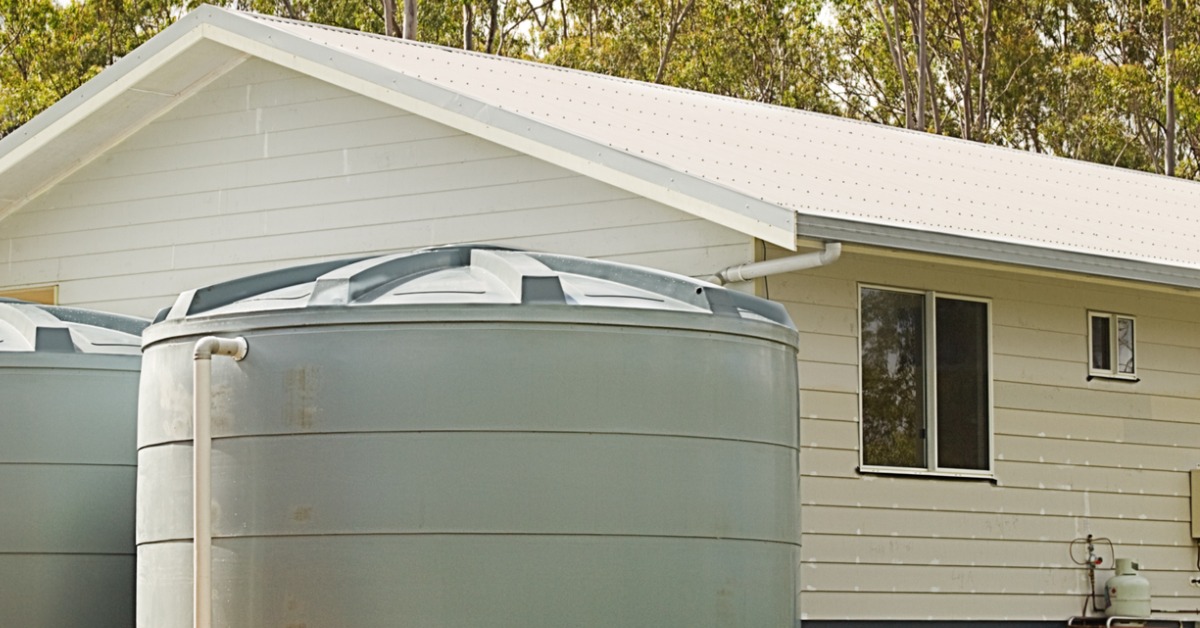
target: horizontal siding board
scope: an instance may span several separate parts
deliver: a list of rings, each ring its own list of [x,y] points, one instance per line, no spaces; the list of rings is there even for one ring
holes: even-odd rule
[[[752,258],[753,242],[747,241],[721,245],[698,247],[691,246],[672,250],[661,250],[631,253],[611,256],[607,259],[617,262],[645,266],[689,276],[707,276],[712,274],[713,270],[744,262]]]
[[[1111,538],[1116,545],[1139,545],[1153,542],[1157,538],[1181,538],[1190,535],[1189,522],[1145,520],[1113,517],[1038,515],[1015,513],[910,510],[899,506],[892,508],[873,506],[851,507],[811,505],[803,510],[802,533],[838,531],[854,535],[886,536],[928,538],[1043,540],[1078,538],[1090,533]]]
[[[1072,413],[1125,418],[1150,418],[1150,397],[1131,392],[1111,392],[1069,387],[1037,385],[999,381],[994,384],[996,408]]]
[[[108,203],[97,203],[89,206],[60,208],[48,206],[39,198],[21,211],[6,219],[0,229],[4,237],[17,238],[84,232],[118,226],[168,222],[220,214],[221,191],[214,191],[173,197],[169,199],[151,198],[137,198]]]
[[[858,453],[856,449],[837,449],[825,447],[813,448],[803,446],[803,432],[801,436],[800,460],[801,484],[802,500],[805,480],[805,476],[851,478],[856,479],[860,477],[856,470],[858,463]]]
[[[581,231],[517,238],[501,241],[527,246],[532,249],[567,252],[578,255],[608,259],[641,252],[678,250],[682,242],[703,243],[708,246],[718,246],[744,242],[745,238],[729,230],[702,219],[682,219],[678,222],[626,228]]]
[[[856,365],[849,365],[824,362],[813,362],[802,360],[798,364],[800,386],[806,390],[818,390],[832,392],[857,393],[857,377],[858,369]]]
[[[772,299],[783,300],[799,303],[808,303],[838,307],[856,308],[858,299],[856,282],[844,279],[825,277],[808,271],[768,276],[766,290]]]
[[[143,274],[148,268],[173,268],[173,246],[157,246],[157,247],[132,249],[121,251],[66,257],[60,259],[59,272],[61,276],[71,277],[77,280],[90,279],[102,279],[113,276],[131,276]]]
[[[856,422],[841,420],[802,419],[800,423],[800,441],[803,446],[810,448],[816,448],[820,447],[851,450],[856,450],[858,445],[858,427]],[[811,493],[806,493],[806,498],[811,497]]]
[[[920,478],[902,478],[865,476],[857,479],[827,478],[805,478],[802,487],[802,503],[815,506],[871,506],[929,511],[972,512],[997,512],[1026,515],[1079,516],[1178,522],[1189,520],[1190,502],[1187,494],[1169,496],[1132,493],[1087,492],[1053,487],[1040,488],[1032,487],[996,486],[986,482],[938,482]]]
[[[853,336],[857,329],[857,309],[810,304],[806,303],[794,303],[782,302],[799,331],[804,332],[846,336]]]
[[[1187,491],[1187,475],[1178,471],[1160,471],[1143,469],[1059,464],[1013,460],[1006,460],[996,462],[996,475],[1003,486],[1047,488],[1071,491],[1126,493],[1171,496],[1180,495]]]
[[[1125,439],[1130,420],[1081,414],[1075,414],[1001,408],[995,411],[995,435],[1019,435],[1066,439],[1090,437],[1100,441],[1119,442]]]
[[[426,141],[429,145],[390,147],[373,152],[363,149],[364,158],[354,167],[348,162],[350,151],[330,151],[209,166],[201,168],[108,178],[97,181],[62,184],[46,195],[46,202],[61,205],[75,205],[81,202],[108,203],[127,197],[133,188],[146,197],[170,197],[220,189],[232,195],[241,190],[271,186],[286,193],[285,185],[297,188],[329,187],[352,193],[361,188],[369,189],[378,181],[393,194],[412,186],[416,189],[448,189],[454,182],[495,181],[497,176],[512,175],[515,163],[519,163],[521,181],[552,177],[548,173],[562,174],[561,168],[524,156],[517,156],[510,150],[469,137],[460,136]],[[372,155],[376,160],[375,167],[365,167]],[[380,156],[384,150],[390,150],[386,158]]]
[[[852,336],[824,334],[806,332],[800,334],[798,343],[800,359],[816,363],[828,363],[858,366],[858,339]]]
[[[106,227],[90,230],[85,237],[77,232],[13,239],[12,259],[22,261],[35,259],[81,257],[89,258],[105,254],[119,254],[145,247],[155,247],[182,244],[192,241],[214,241],[263,236],[262,215],[246,215],[236,216],[220,215],[177,220],[160,223]]]
[[[168,145],[150,148],[121,147],[97,160],[73,177],[72,181],[84,181],[189,168],[197,168],[262,159],[309,154],[315,151],[335,151],[438,139],[459,136],[461,132],[414,115],[396,114],[385,118],[346,121],[342,123],[246,136],[200,141],[184,145]]]
[[[909,593],[928,592],[949,594],[988,591],[1001,591],[1015,595],[1042,595],[1051,594],[1082,595],[1087,589],[1088,584],[1085,570],[1072,567],[1017,567],[1001,565],[960,566],[886,564],[850,565],[835,563],[802,563],[800,578],[802,583],[820,582],[820,586],[812,585],[816,590]]]
[[[1072,539],[1018,542],[1005,540],[929,538],[901,538],[889,536],[861,536],[849,537],[837,534],[806,534],[803,538],[802,561],[816,563],[862,564],[893,564],[943,566],[996,566],[1011,565],[1032,568],[1083,569],[1082,565],[1076,564],[1069,553]],[[1182,554],[1179,545],[1167,546],[1142,545],[1135,548],[1123,548],[1116,552],[1122,557],[1133,557],[1148,570],[1164,574],[1189,573],[1195,569],[1195,563]],[[1102,578],[1112,574],[1113,556],[1107,545],[1101,542],[1096,548],[1103,561],[1099,573]],[[1076,538],[1074,560],[1084,561],[1087,550],[1082,538]]]
[[[995,355],[1018,356],[1072,362],[1087,366],[1087,335],[1081,325],[1078,333],[1067,333],[998,325],[994,325],[992,330]]]
[[[218,139],[285,131],[316,126],[333,126],[356,120],[387,118],[395,115],[395,108],[383,103],[354,95],[339,98],[190,117],[181,119],[161,119],[149,125],[146,130],[132,137],[118,146],[121,151],[165,146],[173,144],[186,145]]]
[[[1048,593],[1044,595],[1018,595],[1003,591],[978,591],[972,594],[954,594],[943,592],[922,592],[905,594],[864,592],[811,592],[807,590],[806,577],[812,578],[813,574],[802,574],[800,582],[804,591],[800,596],[801,619],[928,620],[952,618],[960,620],[1052,620],[1065,622],[1065,618],[1079,614],[1083,600],[1082,596],[1060,592]]]
[[[1191,347],[1172,344],[1165,344],[1149,342],[1139,337],[1136,343],[1137,356],[1136,357],[1138,368],[1142,368],[1158,370],[1173,370],[1180,373],[1195,374],[1200,374],[1200,347]]]
[[[238,213],[307,205],[327,204],[363,199],[391,199],[403,196],[464,188],[485,189],[496,185],[571,178],[571,174],[552,165],[522,156],[511,156],[475,163],[470,166],[462,164],[443,164],[390,171],[314,180],[262,185],[227,190],[223,191],[222,212]]]
[[[467,187],[423,193],[406,193],[402,196],[290,207],[266,211],[264,228],[269,235],[327,229],[334,225],[367,225],[435,220],[439,219],[484,217],[490,213],[499,216],[511,212],[550,208],[589,206],[581,209],[614,208],[620,210],[635,207],[637,221],[650,224],[679,218],[678,213],[667,208],[649,203],[635,203],[629,195],[613,188],[575,177],[516,183],[502,183],[485,187]],[[603,221],[605,217],[593,217],[590,211],[575,211],[575,215],[581,220]],[[562,198],[571,197],[571,205],[564,205]],[[633,218],[627,211],[623,216]]]
[[[1109,442],[1079,439],[1053,439],[1048,437],[1003,435],[996,437],[996,448],[1002,452],[1011,452],[1004,455],[1004,460],[1020,460],[1060,465],[1071,465],[1175,471],[1187,470],[1196,466],[1197,452],[1191,443],[1160,445],[1150,445],[1126,442]]]
[[[800,416],[805,417],[819,418],[831,420],[857,421],[859,407],[857,394],[839,393],[825,391],[807,390],[802,387],[800,391],[799,398]]]

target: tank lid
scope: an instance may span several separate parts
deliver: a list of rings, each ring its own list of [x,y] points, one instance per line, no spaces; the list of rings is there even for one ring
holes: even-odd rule
[[[148,320],[76,308],[45,305],[4,298],[0,298],[0,353],[30,352],[140,355],[141,331],[149,324]]]
[[[680,275],[613,262],[482,245],[462,245],[423,249],[394,255],[350,259],[299,266],[238,279],[182,293],[173,306],[160,312],[155,321],[307,308],[485,304],[582,306],[687,312],[761,321],[795,329],[785,309],[779,304]]]

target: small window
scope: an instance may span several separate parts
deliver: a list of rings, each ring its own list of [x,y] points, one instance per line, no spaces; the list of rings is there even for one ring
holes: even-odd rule
[[[14,288],[0,289],[0,298],[9,298],[49,305],[57,305],[57,285],[51,285],[49,286],[40,286],[21,288]]]
[[[992,427],[990,325],[990,309],[987,301],[927,292],[906,291],[863,286],[860,292],[861,446],[862,465],[867,471],[989,476],[992,469]]]
[[[1089,312],[1089,376],[1136,380],[1135,321],[1133,317],[1110,313],[1096,312]]]

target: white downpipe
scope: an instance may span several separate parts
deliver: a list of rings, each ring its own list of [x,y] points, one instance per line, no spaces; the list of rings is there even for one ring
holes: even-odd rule
[[[212,611],[211,566],[211,546],[212,542],[211,523],[211,362],[213,355],[229,356],[239,361],[246,357],[249,343],[243,338],[228,339],[209,336],[198,340],[194,348],[193,397],[193,471],[194,519],[193,523],[194,543],[193,553],[194,569],[194,628],[210,628]]]
[[[714,277],[715,283],[722,284],[752,280],[756,278],[828,265],[838,260],[843,246],[840,242],[826,242],[823,251],[813,252],[781,258],[732,266],[718,272]]]

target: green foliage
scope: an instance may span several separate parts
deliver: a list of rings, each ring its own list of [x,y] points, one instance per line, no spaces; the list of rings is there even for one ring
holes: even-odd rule
[[[0,135],[6,134],[83,83],[174,21],[179,15],[199,5],[199,0],[97,0],[60,4],[50,0],[0,0]]]
[[[1174,53],[1166,54],[1163,37],[1164,0],[419,0],[418,40],[531,60],[768,103],[803,108],[1024,149],[1151,171],[1163,171],[1166,119],[1164,96],[1168,66],[1177,106],[1177,176],[1200,177],[1200,0],[1173,0]],[[0,135],[11,131],[182,15],[202,0],[0,0]],[[384,0],[223,0],[223,6],[376,33],[384,32]],[[926,34],[923,47],[918,36],[922,23]],[[926,67],[917,67],[924,47]]]

